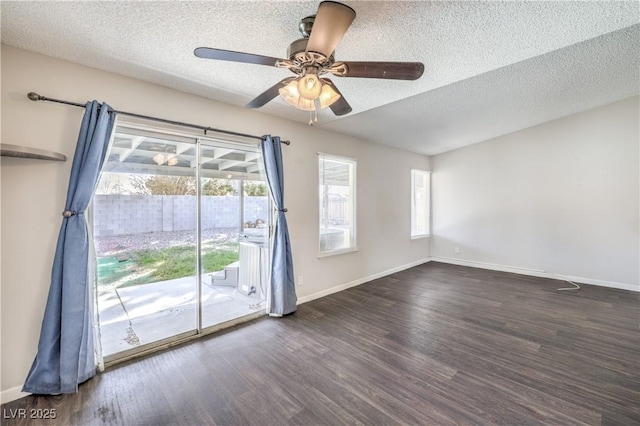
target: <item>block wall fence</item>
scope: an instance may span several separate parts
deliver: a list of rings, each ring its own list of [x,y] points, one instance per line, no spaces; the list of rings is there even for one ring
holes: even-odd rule
[[[93,210],[94,236],[98,237],[105,236],[124,235],[157,232],[165,232],[191,230],[196,230],[196,197],[187,195],[171,195],[167,196],[151,195],[94,195]],[[202,229],[237,228],[241,227],[240,204],[240,196],[203,196],[201,205],[202,211]],[[269,202],[267,196],[253,196],[244,198],[244,222],[254,222],[259,219],[267,223],[269,218]]]

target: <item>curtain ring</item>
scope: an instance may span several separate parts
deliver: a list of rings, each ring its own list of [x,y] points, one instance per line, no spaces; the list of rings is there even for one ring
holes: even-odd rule
[[[77,215],[77,212],[68,210],[64,210],[62,213],[62,216],[66,218],[68,218],[72,216]]]

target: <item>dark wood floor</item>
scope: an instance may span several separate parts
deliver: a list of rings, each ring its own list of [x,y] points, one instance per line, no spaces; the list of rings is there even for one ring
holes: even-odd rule
[[[352,424],[376,425],[501,424],[583,424],[640,425],[640,294],[585,285],[579,292],[556,292],[563,282],[436,263],[428,263],[300,306],[296,314],[280,319],[264,318],[219,334],[112,368],[81,386],[79,394],[50,397],[29,397],[4,405],[2,424],[35,424],[34,420],[10,420],[10,410],[26,408],[27,418],[38,409],[56,409],[56,420],[42,420],[37,424],[210,425],[329,425]]]

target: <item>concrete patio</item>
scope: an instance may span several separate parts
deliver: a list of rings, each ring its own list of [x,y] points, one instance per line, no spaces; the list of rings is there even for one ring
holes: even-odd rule
[[[104,357],[196,329],[196,280],[194,276],[155,283],[98,291],[98,300],[102,353]],[[211,280],[208,273],[202,276],[202,324],[204,328],[218,324],[260,311],[266,308],[259,298],[246,296],[230,286],[213,286],[208,284]]]

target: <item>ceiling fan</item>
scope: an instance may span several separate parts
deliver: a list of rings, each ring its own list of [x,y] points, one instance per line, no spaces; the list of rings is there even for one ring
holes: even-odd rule
[[[365,62],[335,61],[334,50],[357,15],[354,10],[348,6],[334,1],[324,1],[319,4],[317,14],[303,18],[299,24],[299,29],[303,36],[289,45],[287,55],[289,59],[285,59],[205,47],[199,47],[194,50],[195,57],[247,63],[287,68],[297,76],[283,79],[248,103],[247,108],[259,108],[275,98],[279,94],[286,102],[295,107],[307,111],[315,111],[329,107],[336,116],[346,115],[353,110],[333,82],[324,76],[328,73],[338,77],[350,77],[407,80],[416,80],[423,74],[424,66],[421,62]]]

